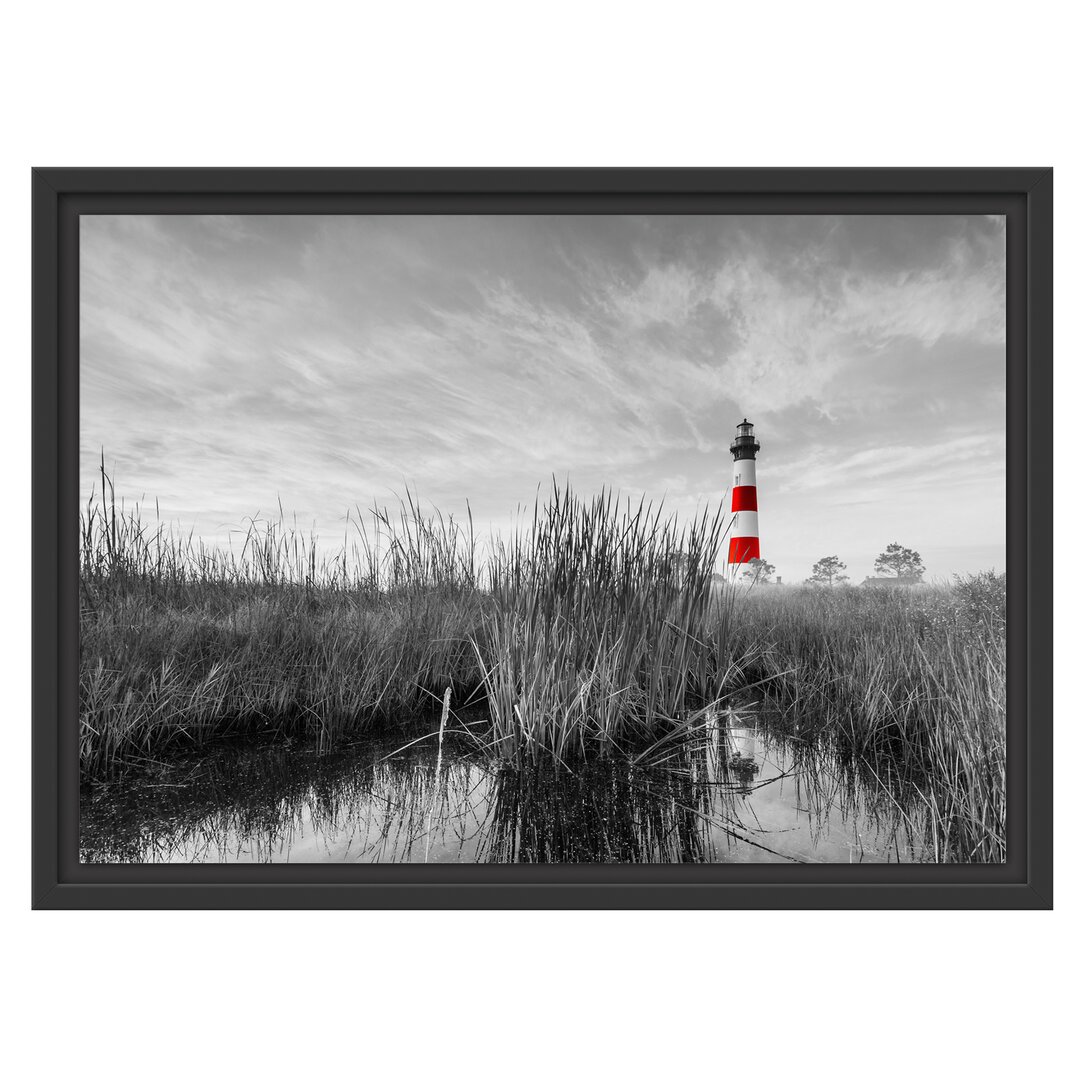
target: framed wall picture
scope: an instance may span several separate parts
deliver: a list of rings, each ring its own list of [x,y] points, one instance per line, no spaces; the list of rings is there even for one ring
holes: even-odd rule
[[[38,907],[959,907],[1048,908],[1051,902],[1051,611],[1052,173],[1047,169],[40,170],[34,171],[34,706],[33,903]]]

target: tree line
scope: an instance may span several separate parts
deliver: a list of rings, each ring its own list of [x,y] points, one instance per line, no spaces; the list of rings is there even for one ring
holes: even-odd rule
[[[874,570],[885,578],[906,584],[922,583],[925,570],[921,555],[916,551],[893,541],[877,557],[874,564]],[[842,572],[848,567],[835,554],[821,557],[813,566],[811,575],[804,583],[831,587],[846,582],[850,579]],[[770,583],[776,567],[762,558],[754,558],[746,564],[742,576],[746,580],[763,584]]]

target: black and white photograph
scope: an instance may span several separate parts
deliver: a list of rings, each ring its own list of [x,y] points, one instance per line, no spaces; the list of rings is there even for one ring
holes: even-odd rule
[[[84,214],[79,221],[79,843],[81,863],[1002,863],[1006,860],[1005,216],[970,214],[133,214]]]

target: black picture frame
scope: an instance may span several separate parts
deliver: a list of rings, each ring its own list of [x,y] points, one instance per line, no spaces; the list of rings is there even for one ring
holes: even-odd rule
[[[33,170],[33,330],[32,905],[41,908],[1048,908],[1052,907],[1052,170],[1043,168],[819,169],[41,169]],[[82,213],[989,213],[1006,215],[1007,285],[1008,861],[1003,865],[643,865],[97,866],[78,863],[78,219]]]

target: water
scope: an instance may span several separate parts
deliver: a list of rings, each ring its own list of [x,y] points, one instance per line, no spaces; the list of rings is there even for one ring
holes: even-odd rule
[[[714,717],[699,740],[650,765],[598,764],[568,772],[549,768],[512,769],[468,751],[469,740],[460,732],[447,732],[441,762],[434,737],[403,750],[401,740],[366,743],[328,756],[303,747],[223,747],[197,759],[157,765],[119,782],[84,787],[81,818],[82,861],[135,863],[346,862],[906,862],[931,859],[917,810],[900,807],[877,778],[816,748],[777,737],[732,714]]]

